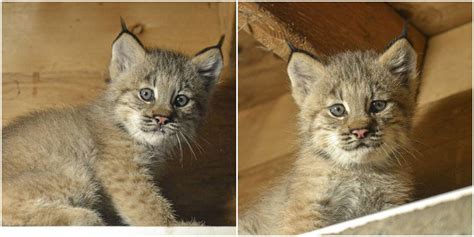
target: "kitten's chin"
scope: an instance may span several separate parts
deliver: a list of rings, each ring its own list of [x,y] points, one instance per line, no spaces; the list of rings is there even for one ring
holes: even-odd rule
[[[380,151],[380,145],[376,146],[360,145],[353,149],[349,150],[340,148],[336,148],[332,151],[331,158],[335,160],[339,164],[346,167],[356,165],[379,165],[383,164],[387,162],[388,157],[385,156],[385,153]]]
[[[159,131],[140,131],[131,135],[136,140],[141,143],[146,144],[153,146],[158,146],[165,143],[165,142],[168,138],[170,136]]]
[[[128,133],[131,137],[139,143],[154,146],[159,146],[166,143],[167,140],[172,136],[172,132],[168,129],[162,130],[160,131],[159,129],[155,130],[144,130],[140,127],[129,124],[126,124],[125,126]]]

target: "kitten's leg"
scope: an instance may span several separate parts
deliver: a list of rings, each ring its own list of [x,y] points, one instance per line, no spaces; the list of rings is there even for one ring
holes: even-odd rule
[[[90,226],[103,225],[103,222],[99,215],[94,211],[89,209],[60,204],[40,203],[32,201],[19,203],[17,202],[11,203],[10,201],[7,205],[3,204],[3,225],[12,226],[22,225],[23,226]]]
[[[129,157],[119,157],[106,155],[96,162],[96,172],[98,177],[101,181],[105,191],[108,193],[115,208],[124,221],[129,225],[140,226],[161,226],[174,225],[177,223],[172,210],[171,205],[160,193],[158,188],[154,184],[152,178],[144,167],[139,166]]]

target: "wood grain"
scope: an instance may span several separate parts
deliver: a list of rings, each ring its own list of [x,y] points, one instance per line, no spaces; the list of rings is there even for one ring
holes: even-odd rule
[[[239,105],[239,111],[241,111],[277,98],[283,94],[288,92],[290,86],[289,79],[286,72],[286,62],[274,54],[262,45],[251,36],[244,31],[239,31],[239,38],[238,46],[239,50],[239,87],[244,89],[239,91]]]
[[[3,76],[2,85],[3,127],[16,117],[32,111],[53,107],[72,106],[89,102],[102,92],[106,85],[107,69],[110,57],[111,44],[120,30],[119,20],[122,15],[130,29],[136,32],[145,45],[162,47],[181,51],[191,55],[208,46],[215,45],[222,34],[226,35],[223,50],[225,67],[212,100],[208,118],[200,132],[199,144],[205,149],[202,153],[197,152],[197,160],[187,151],[182,167],[179,159],[173,160],[166,164],[167,170],[159,179],[164,188],[165,195],[170,199],[180,218],[188,220],[194,218],[198,221],[203,221],[208,225],[235,225],[235,165],[235,3],[3,3]]]
[[[239,165],[238,163],[239,171],[243,171],[249,168],[273,159],[279,157],[292,153],[297,149],[296,128],[296,117],[297,109],[292,97],[288,92],[281,96],[273,100],[248,109],[239,111]]]
[[[472,3],[468,2],[390,2],[389,4],[407,19],[423,33],[428,36],[432,36],[443,32],[469,22],[472,20]]]
[[[276,54],[286,60],[290,51],[286,43],[287,39],[297,47],[304,49],[318,56],[329,55],[349,50],[372,50],[381,51],[388,43],[399,35],[403,27],[403,19],[397,14],[395,10],[385,3],[289,3],[247,3],[239,3],[239,26],[248,32],[256,39]],[[418,65],[422,65],[426,38],[415,28],[409,27],[408,36],[420,58]]]
[[[4,57],[3,72],[11,72],[31,73],[39,71],[53,71],[66,69],[73,71],[106,71],[109,58],[112,42],[120,31],[120,17],[124,18],[129,28],[143,27],[138,36],[145,45],[173,49],[192,55],[204,48],[216,44],[222,34],[232,37],[235,30],[232,26],[235,19],[235,3],[139,3],[135,4],[127,3],[5,3],[2,10],[3,14],[3,53]],[[229,53],[232,47],[231,40],[226,40],[223,45],[224,61],[226,65],[230,62]]]
[[[242,29],[239,33],[239,89],[239,137],[239,210],[244,210],[258,195],[262,191],[286,170],[294,157],[296,136],[294,118],[297,109],[289,92],[290,86],[286,71],[286,62],[262,45]]]
[[[12,121],[15,117],[26,114],[31,111],[53,107],[63,107],[72,106],[85,103],[91,101],[101,93],[105,87],[105,75],[99,72],[81,71],[53,71],[55,72],[15,73],[3,73],[2,84],[2,107],[3,111],[2,118],[3,126]]]

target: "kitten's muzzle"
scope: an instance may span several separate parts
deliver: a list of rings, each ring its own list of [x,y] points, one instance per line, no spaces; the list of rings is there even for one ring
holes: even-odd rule
[[[155,118],[156,122],[157,121],[159,125],[165,125],[169,123],[170,121],[171,123],[171,117],[167,116],[157,115],[153,117]]]
[[[358,139],[362,139],[368,136],[370,132],[369,129],[365,128],[359,128],[357,129],[353,129],[349,132],[351,132],[351,134],[356,135],[354,136]]]

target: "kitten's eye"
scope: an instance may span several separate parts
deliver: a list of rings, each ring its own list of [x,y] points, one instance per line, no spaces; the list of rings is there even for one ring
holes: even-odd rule
[[[372,101],[370,108],[369,107],[370,112],[375,113],[379,112],[385,109],[387,102],[382,100],[375,100],[377,101]]]
[[[152,89],[146,88],[142,88],[144,89],[141,89],[139,93],[142,100],[143,100],[148,102],[153,100],[154,98],[154,94]]]
[[[177,107],[182,107],[186,105],[189,101],[189,98],[187,96],[183,95],[179,95],[175,98],[174,105]]]
[[[345,113],[345,109],[344,105],[340,104],[336,104],[329,107],[329,109],[330,113],[336,117],[340,117],[344,115]]]

